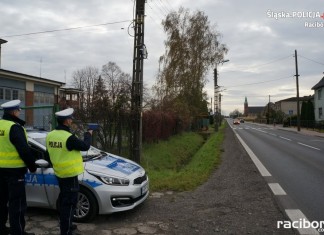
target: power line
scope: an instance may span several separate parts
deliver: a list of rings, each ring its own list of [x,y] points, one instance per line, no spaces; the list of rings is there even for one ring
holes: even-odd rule
[[[171,5],[168,0],[166,0],[166,2],[169,6],[172,11],[176,12],[176,11]]]
[[[159,26],[162,31],[164,32],[164,30],[162,26],[161,27],[161,23],[160,25],[151,15],[148,15],[154,22],[155,23]]]
[[[324,63],[319,62],[312,59],[310,59],[304,56],[300,55],[298,56],[301,57],[305,59],[313,62],[321,65],[324,65]]]
[[[253,85],[265,83],[276,81],[285,79],[294,77],[291,75],[289,76],[280,78],[271,80],[264,81],[253,83],[243,84],[232,86],[226,86],[226,88],[238,87],[243,86]]]
[[[155,15],[159,14],[163,16],[162,17],[161,19],[162,19],[166,16],[162,14],[164,13],[158,12],[154,7],[153,9],[149,2],[147,2],[148,7],[153,11],[158,14],[155,14]]]
[[[269,95],[252,95],[249,93],[245,94],[233,95],[230,95],[226,94],[226,97],[247,97],[251,98],[249,97],[260,98],[266,98],[267,100],[268,96]],[[281,95],[283,94],[279,94],[275,95],[271,95],[271,97],[286,97],[287,95],[285,94]]]
[[[167,12],[165,15],[165,12],[161,9],[163,8],[159,7],[155,1],[151,0],[151,2],[155,4],[155,5],[160,11],[164,18],[165,16],[166,18]]]
[[[1,36],[1,38],[17,37],[26,36],[41,34],[57,32],[64,31],[78,30],[78,29],[94,27],[109,25],[123,23],[128,22],[132,22],[132,20],[126,20],[122,21],[110,22],[106,23],[93,25],[83,26],[68,28],[61,29],[49,30],[36,32],[20,34],[10,35]]]
[[[163,4],[162,0],[159,0],[161,7],[165,10],[168,15],[171,10],[169,10],[165,4]]]
[[[278,62],[279,61],[285,60],[285,59],[293,57],[291,56],[293,55],[288,55],[290,56],[281,57],[270,61],[263,64],[256,65],[247,67],[244,68],[255,68],[260,67],[274,63]],[[245,69],[243,68],[245,67],[241,68],[239,69]]]

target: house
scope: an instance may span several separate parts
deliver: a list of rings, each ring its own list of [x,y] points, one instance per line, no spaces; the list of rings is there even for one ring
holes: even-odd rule
[[[81,90],[75,88],[69,87],[61,87],[59,90],[59,105],[60,109],[64,109],[68,107],[76,108],[80,108],[81,104],[80,103],[82,92]]]
[[[50,125],[50,123],[53,113],[53,105],[59,103],[59,90],[65,83],[60,82],[40,77],[33,76],[7,70],[0,69],[0,102],[1,104],[11,100],[20,99],[23,109],[20,117],[26,121],[26,125],[36,127],[48,129]],[[0,109],[0,118],[2,117],[3,111]]]
[[[285,99],[275,102],[275,103],[274,107],[275,111],[281,111],[287,115],[291,116],[293,115],[297,115],[297,97],[293,97]],[[313,96],[310,95],[310,96],[299,97],[300,108],[300,112],[301,112],[302,106],[302,102],[306,102],[310,100],[312,101],[313,100]]]
[[[324,107],[324,76],[316,85],[312,87],[312,90],[314,90],[314,102],[315,120],[318,121],[324,121],[323,109]]]

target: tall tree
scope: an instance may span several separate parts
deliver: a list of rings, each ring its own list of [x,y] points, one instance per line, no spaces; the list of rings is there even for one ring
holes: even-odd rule
[[[92,100],[94,95],[94,88],[95,84],[98,79],[99,75],[99,68],[89,66],[82,69],[75,71],[72,76],[72,85],[76,88],[82,91],[82,93],[80,97],[80,105],[81,105],[79,114],[82,119],[82,120],[86,120],[91,119],[92,104]]]
[[[194,117],[201,113],[207,112],[206,93],[203,89],[207,81],[206,77],[207,73],[211,67],[223,60],[223,56],[227,53],[227,49],[225,45],[219,43],[220,34],[216,30],[215,26],[211,26],[207,16],[203,12],[199,11],[192,14],[186,9],[180,8],[178,12],[172,12],[168,14],[166,18],[162,23],[167,36],[165,43],[166,48],[164,55],[160,57],[160,68],[156,84],[154,87],[156,93],[161,97],[160,99],[167,103],[169,108],[177,111],[181,115],[188,115]]]
[[[130,101],[131,78],[129,74],[124,73],[121,69],[116,63],[112,62],[108,62],[107,64],[103,65],[101,75],[106,87],[107,97],[109,97],[109,102],[110,106],[102,113],[103,123],[105,127],[104,140],[105,146],[110,150],[114,145],[117,140],[117,136],[121,140],[121,132],[123,128],[122,124],[126,125],[124,117],[125,111],[129,109]]]

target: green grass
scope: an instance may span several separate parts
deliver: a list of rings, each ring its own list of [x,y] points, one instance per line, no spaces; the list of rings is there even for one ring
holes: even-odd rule
[[[222,126],[217,133],[211,133],[210,137],[205,141],[201,135],[197,133],[185,133],[171,138],[167,141],[162,141],[157,144],[143,145],[142,165],[148,173],[150,180],[150,191],[164,191],[168,190],[179,191],[183,191],[192,190],[206,181],[212,172],[220,163],[221,145],[224,138],[224,126]]]

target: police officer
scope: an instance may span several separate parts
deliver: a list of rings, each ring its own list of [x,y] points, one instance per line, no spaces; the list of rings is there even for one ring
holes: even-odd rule
[[[10,233],[12,235],[33,235],[33,233],[28,233],[24,231],[25,227],[25,221],[24,217],[27,206],[26,202],[25,183],[25,174],[28,168],[31,172],[35,172],[37,168],[35,164],[35,160],[29,147],[27,140],[27,136],[24,127],[25,122],[19,118],[20,110],[21,110],[19,106],[21,102],[20,100],[12,100],[1,105],[4,111],[3,117],[0,121],[0,186],[1,190],[0,197],[0,234],[5,235]],[[8,211],[9,213],[9,217],[10,231],[5,225],[8,218]]]
[[[87,131],[84,135],[84,141],[80,140],[74,135],[71,133],[70,129],[73,119],[72,115],[74,111],[73,108],[69,108],[55,113],[58,123],[57,128],[48,134],[46,140],[46,145],[49,156],[54,168],[54,172],[58,180],[60,189],[59,200],[60,227],[61,235],[70,235],[77,234],[75,231],[75,227],[72,223],[74,213],[78,200],[79,183],[78,182],[78,175],[83,173],[84,169],[82,156],[80,151],[86,151],[90,148],[91,140],[92,130]]]

